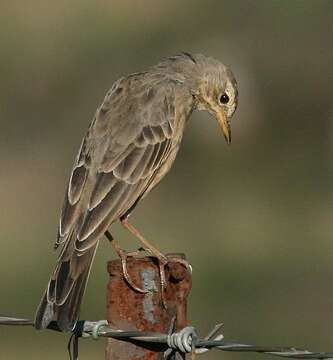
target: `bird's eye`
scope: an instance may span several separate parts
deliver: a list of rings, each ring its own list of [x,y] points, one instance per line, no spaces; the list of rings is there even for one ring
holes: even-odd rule
[[[229,96],[225,93],[221,95],[220,99],[220,103],[225,104],[229,102]]]

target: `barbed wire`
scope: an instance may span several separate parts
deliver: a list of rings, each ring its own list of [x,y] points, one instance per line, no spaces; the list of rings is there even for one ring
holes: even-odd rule
[[[117,340],[130,342],[142,347],[152,346],[159,351],[164,353],[164,358],[169,359],[176,352],[181,354],[190,353],[202,354],[212,349],[217,349],[222,351],[245,352],[251,352],[267,354],[275,356],[296,359],[333,359],[333,352],[314,352],[294,347],[266,346],[260,346],[238,343],[226,342],[221,331],[223,324],[216,325],[208,335],[203,339],[197,338],[197,333],[194,327],[188,326],[178,332],[169,333],[169,334],[145,331],[126,331],[111,328],[106,320],[102,320],[95,322],[84,320],[80,320],[74,328],[72,337],[79,338],[88,338],[97,339],[101,337],[112,338]],[[21,326],[34,326],[33,320],[28,319],[4,316],[0,316],[0,325]],[[51,325],[50,330],[58,330]]]

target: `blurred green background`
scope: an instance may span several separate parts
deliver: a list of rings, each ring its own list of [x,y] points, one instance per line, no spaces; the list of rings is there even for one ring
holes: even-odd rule
[[[59,212],[70,170],[81,140],[98,105],[113,82],[122,75],[144,69],[165,57],[182,51],[201,52],[219,59],[233,69],[239,84],[239,107],[233,119],[233,145],[227,148],[216,121],[205,113],[195,113],[188,126],[183,145],[172,171],[159,187],[137,208],[132,220],[152,242],[166,252],[185,252],[194,269],[189,317],[203,337],[216,322],[224,321],[226,340],[269,345],[291,345],[318,350],[333,350],[332,322],[333,318],[333,160],[333,1],[309,0],[300,1],[236,0],[229,1],[195,0],[96,1],[78,0],[38,1],[0,0],[0,119],[1,123],[0,140],[0,229],[1,241],[0,264],[0,313],[29,317],[33,315],[56,259],[52,246],[56,236]],[[66,359],[67,335],[50,332],[37,333],[30,328],[0,328],[0,359]],[[105,317],[106,261],[115,256],[106,240],[99,248],[82,309],[82,318],[100,319]],[[81,341],[80,359],[104,359],[104,342]],[[233,359],[256,358],[261,356],[214,351],[204,359]],[[124,247],[134,249],[138,244],[116,224],[114,231]]]

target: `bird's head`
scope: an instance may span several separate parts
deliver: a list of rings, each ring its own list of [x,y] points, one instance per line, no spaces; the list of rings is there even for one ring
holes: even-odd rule
[[[194,58],[196,60],[197,68],[197,79],[193,95],[196,100],[196,108],[199,110],[206,110],[214,116],[217,120],[222,129],[225,139],[229,145],[231,141],[231,127],[230,120],[237,107],[237,96],[238,98],[237,84],[234,76],[230,70],[221,63],[214,59],[205,57],[202,55],[195,55]]]

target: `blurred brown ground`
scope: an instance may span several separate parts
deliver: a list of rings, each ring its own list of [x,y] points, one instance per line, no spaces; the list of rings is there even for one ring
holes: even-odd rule
[[[32,316],[55,261],[52,245],[56,234],[59,213],[69,172],[81,140],[97,106],[112,83],[121,75],[143,69],[164,57],[181,51],[198,52],[213,56],[231,66],[239,82],[239,108],[233,120],[233,145],[227,147],[215,121],[205,113],[195,113],[188,127],[182,150],[169,176],[136,210],[133,220],[152,242],[166,252],[185,252],[194,267],[190,312],[192,322],[203,336],[218,321],[225,322],[226,339],[258,344],[291,345],[332,351],[333,291],[332,279],[333,275],[333,44],[332,39],[333,1],[201,0],[143,1],[35,1],[1,0],[0,5],[0,119],[1,123],[0,140],[0,233],[1,241],[0,264],[0,312],[20,316]],[[29,329],[0,328],[0,359],[66,359],[66,335],[46,332],[39,334]],[[115,256],[107,242],[102,242],[93,269],[82,310],[82,318],[93,319],[105,318],[106,261]],[[104,342],[82,341],[80,359],[103,358]],[[204,359],[242,359],[250,355],[214,351]],[[134,249],[137,243],[118,226],[113,230],[125,247]]]

